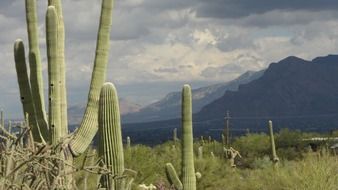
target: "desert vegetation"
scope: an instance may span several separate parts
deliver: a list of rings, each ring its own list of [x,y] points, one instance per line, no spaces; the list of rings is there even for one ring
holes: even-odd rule
[[[142,190],[167,189],[183,190],[210,189],[230,190],[235,189],[279,189],[336,190],[338,185],[338,160],[334,148],[330,149],[330,138],[321,143],[316,143],[316,147],[309,147],[310,143],[303,140],[315,136],[295,131],[283,130],[274,135],[272,121],[266,122],[270,135],[250,133],[232,140],[218,141],[209,137],[194,137],[193,131],[191,86],[187,84],[182,87],[181,123],[182,129],[180,135],[174,129],[172,141],[152,147],[136,144],[128,137],[122,138],[118,95],[114,84],[105,81],[112,20],[113,0],[102,0],[102,5],[92,77],[86,110],[79,128],[74,133],[69,133],[67,119],[67,96],[65,74],[64,43],[64,29],[61,0],[49,0],[46,15],[46,36],[48,67],[48,115],[45,109],[36,10],[36,0],[25,0],[29,49],[28,54],[29,65],[27,63],[23,40],[17,39],[14,45],[14,57],[24,117],[25,121],[5,124],[3,111],[1,112],[0,177],[0,189],[102,189],[125,190],[138,189]],[[90,146],[96,133],[98,137],[97,144]],[[337,133],[331,133],[333,138]]]

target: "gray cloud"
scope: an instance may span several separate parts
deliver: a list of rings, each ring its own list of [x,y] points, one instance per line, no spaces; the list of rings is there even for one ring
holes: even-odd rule
[[[187,83],[209,84],[230,80],[248,70],[257,70],[265,68],[268,63],[277,61],[290,55],[294,55],[309,59],[321,55],[338,52],[338,22],[336,10],[338,2],[325,0],[321,1],[309,0],[282,1],[278,0],[183,0],[116,0],[111,37],[110,60],[108,65],[107,80],[114,82],[118,86],[120,96],[129,96],[135,99],[150,101],[159,98],[169,92],[178,90],[181,84]],[[94,59],[97,31],[100,13],[100,0],[63,0],[66,35],[66,53],[68,94],[70,105],[85,103]],[[1,60],[0,79],[0,105],[10,112],[13,117],[21,116],[21,106],[19,100],[13,56],[13,42],[18,38],[22,38],[27,46],[24,0],[1,0],[0,5],[0,56]],[[40,33],[40,44],[43,61],[45,86],[47,82],[46,73],[44,18],[47,1],[38,1],[38,10]],[[139,96],[140,86],[145,89],[154,83],[158,84],[151,90],[159,92],[148,94],[146,90]]]
[[[160,69],[155,69],[155,72],[164,73],[175,73],[179,71],[175,68],[158,68]]]
[[[338,2],[334,0],[286,0],[283,1],[279,0],[216,0],[211,0],[207,1],[199,0],[199,4],[197,6],[197,16],[201,17],[224,18],[237,18],[246,17],[250,15],[257,14],[261,14],[272,11],[276,10],[291,11],[296,11],[300,10],[311,11],[336,10],[338,7]]]

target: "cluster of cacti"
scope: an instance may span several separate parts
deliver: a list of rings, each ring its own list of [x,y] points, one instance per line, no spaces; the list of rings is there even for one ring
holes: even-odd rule
[[[276,165],[279,161],[279,159],[276,152],[274,137],[273,130],[273,125],[271,119],[268,123],[270,138],[272,153],[272,160]]]
[[[14,47],[16,67],[21,99],[23,107],[24,113],[28,113],[35,141],[40,141],[46,139],[51,144],[55,144],[67,135],[68,131],[67,116],[67,108],[65,82],[64,37],[64,28],[62,12],[61,0],[49,0],[46,16],[46,43],[47,47],[49,103],[48,122],[46,113],[44,107],[44,100],[40,53],[39,46],[36,6],[36,0],[26,0],[26,13],[29,44],[29,57],[30,73],[29,78],[27,72],[24,47],[22,40],[17,40]],[[103,0],[102,5],[99,30],[98,35],[94,67],[88,99],[88,103],[82,123],[78,131],[72,137],[69,146],[73,154],[77,155],[83,152],[87,148],[91,141],[97,130],[97,119],[98,101],[100,89],[105,80],[105,75],[108,59],[110,29],[112,17],[113,0]]]
[[[34,141],[55,146],[62,147],[60,151],[54,151],[55,155],[64,162],[55,161],[57,168],[61,169],[64,173],[64,180],[57,180],[71,184],[71,176],[65,177],[68,169],[73,156],[77,156],[85,151],[92,140],[98,129],[98,100],[101,87],[104,82],[108,60],[108,55],[110,43],[110,30],[112,22],[112,18],[113,0],[102,0],[101,12],[94,65],[86,110],[81,124],[78,130],[73,134],[68,134],[66,87],[66,81],[64,51],[64,24],[62,10],[61,0],[49,0],[46,16],[46,38],[48,69],[48,95],[49,105],[48,118],[45,110],[43,88],[41,56],[40,55],[36,0],[25,0],[26,14],[29,48],[29,70],[26,65],[24,45],[21,39],[16,40],[14,47],[14,55],[21,100],[23,108],[24,115],[28,114],[29,120],[29,125],[32,131]],[[69,184],[66,188],[72,188]]]
[[[181,189],[186,190],[196,190],[196,176],[194,164],[193,136],[192,121],[192,108],[191,87],[188,85],[184,85],[182,92],[182,141],[181,139],[182,147],[181,173],[182,176],[180,180],[174,168],[171,163],[166,163],[166,169],[169,180],[174,186],[176,189],[181,190]]]

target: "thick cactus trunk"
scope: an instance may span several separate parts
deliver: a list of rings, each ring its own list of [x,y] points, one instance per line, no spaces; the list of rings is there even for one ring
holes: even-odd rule
[[[167,176],[170,182],[174,185],[177,190],[196,190],[196,175],[194,165],[193,139],[192,120],[192,108],[191,87],[188,85],[184,85],[182,92],[182,137],[181,144],[182,148],[181,175],[182,175],[181,180],[179,180],[175,170],[171,163],[167,163],[166,166]]]
[[[191,89],[189,85],[184,85],[182,92],[182,147],[182,178],[183,190],[196,190],[196,180],[194,164],[193,140],[192,119],[192,108]]]
[[[101,179],[101,187],[109,189],[124,190],[125,185],[125,181],[122,176],[124,171],[124,156],[120,120],[120,114],[119,109],[118,98],[115,87],[112,83],[105,83],[102,88],[101,91],[99,103],[99,112],[98,116],[99,122],[99,155],[105,165],[111,171],[110,175],[103,176]]]
[[[96,52],[94,64],[94,70],[93,70],[90,88],[86,110],[82,121],[79,129],[70,143],[71,150],[74,155],[78,155],[84,152],[87,148],[96,133],[98,129],[97,118],[99,94],[100,94],[100,89],[105,80],[106,76],[106,70],[108,61],[108,57],[110,46],[110,31],[112,23],[112,18],[113,0],[103,0],[102,3],[100,22],[99,30],[98,32]]]
[[[61,110],[60,104],[61,100],[60,97],[60,67],[58,59],[59,59],[58,54],[58,42],[57,29],[58,27],[57,14],[54,6],[49,6],[47,11],[46,18],[46,37],[48,66],[49,86],[49,116],[50,138],[50,143],[55,144],[59,141],[62,136],[61,125]]]
[[[68,127],[67,106],[67,98],[66,83],[65,54],[64,50],[65,46],[65,37],[64,22],[62,8],[61,0],[49,0],[48,2],[49,6],[54,6],[56,10],[58,18],[58,31],[57,29],[58,35],[58,58],[59,56],[58,62],[60,69],[60,94],[61,98],[60,102],[61,110],[61,129],[63,134],[67,134],[68,132]]]

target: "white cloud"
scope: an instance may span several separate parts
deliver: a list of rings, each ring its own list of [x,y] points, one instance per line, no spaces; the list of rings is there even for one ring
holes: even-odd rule
[[[197,43],[201,44],[205,44],[216,45],[217,43],[217,41],[214,35],[207,29],[206,29],[203,31],[195,30],[192,35],[192,36],[197,42]]]

